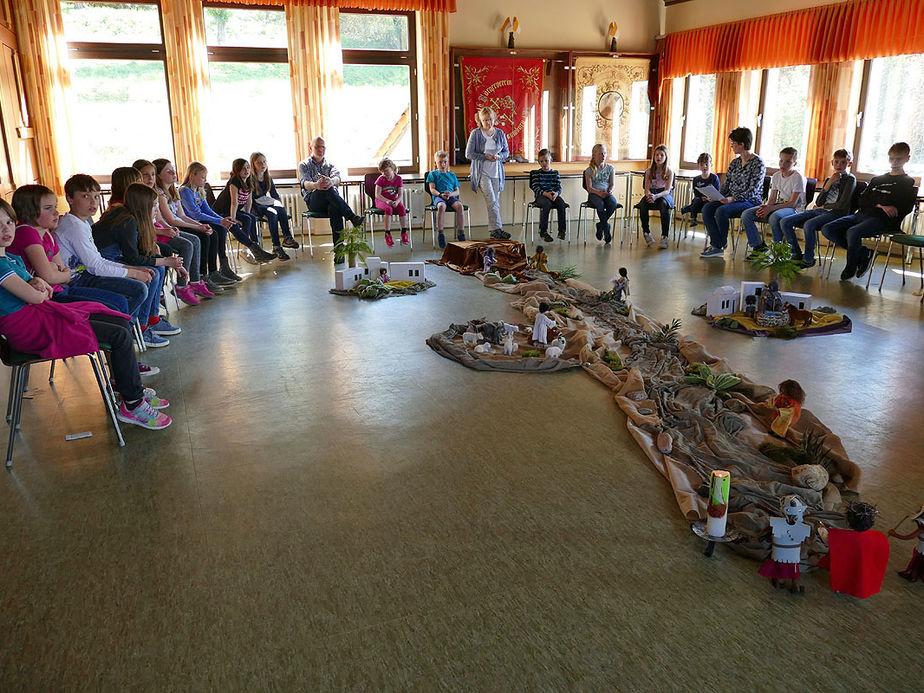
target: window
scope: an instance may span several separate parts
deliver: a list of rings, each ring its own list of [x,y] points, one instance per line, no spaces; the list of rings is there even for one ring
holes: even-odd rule
[[[686,79],[686,93],[684,101],[684,117],[683,121],[681,162],[684,167],[696,168],[696,160],[701,152],[712,152],[713,127],[715,104],[715,75],[692,75]]]
[[[810,66],[805,65],[764,70],[761,94],[761,103],[755,151],[769,167],[775,167],[781,149],[790,146],[797,148],[801,159],[807,148],[809,117],[808,98]]]
[[[340,23],[344,68],[344,83],[337,120],[338,148],[350,168],[373,169],[380,159],[387,156],[400,166],[418,168],[417,97],[416,74],[416,39],[413,13],[378,14],[364,12],[340,11]]]
[[[164,60],[164,49],[157,2],[87,2],[79,0],[62,0],[61,5],[65,34],[71,59],[71,85],[68,97],[70,131],[75,164],[80,171],[89,172],[105,180],[115,167],[128,165],[137,158],[173,157],[173,144]]]
[[[905,169],[908,174],[914,176],[924,176],[924,95],[920,88],[920,81],[924,68],[924,54],[915,54],[868,60],[864,72],[864,85],[858,119],[858,142],[855,148],[856,170],[868,174],[876,175],[889,171],[888,149],[894,142],[905,141],[911,146],[912,159]]]
[[[211,90],[207,122],[203,123],[208,160],[214,170],[229,173],[233,159],[248,158],[252,152],[259,151],[265,154],[274,175],[293,176],[298,157],[295,147],[294,121],[287,52],[287,36],[284,10],[278,9],[238,9],[209,4],[204,7],[204,22],[208,47]]]

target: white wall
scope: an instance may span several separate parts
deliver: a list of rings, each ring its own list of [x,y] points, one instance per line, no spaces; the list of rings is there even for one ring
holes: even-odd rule
[[[823,5],[836,4],[836,0],[776,0],[771,3],[758,2],[754,0],[693,0],[666,8],[666,32],[670,33],[768,15],[783,13]]]
[[[619,50],[627,52],[649,52],[655,49],[654,37],[658,32],[658,10],[661,0],[610,0],[603,2],[592,0],[572,0],[568,2],[556,0],[457,0],[457,13],[450,15],[450,43],[454,46],[475,46],[506,47],[506,37],[502,37],[500,29],[506,16],[518,16],[521,31],[516,37],[516,46],[522,48],[537,48],[591,50],[607,50],[608,44],[605,35],[608,24],[615,20],[620,27]]]

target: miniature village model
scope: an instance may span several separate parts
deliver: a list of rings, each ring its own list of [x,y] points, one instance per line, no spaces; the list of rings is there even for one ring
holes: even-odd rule
[[[365,257],[363,266],[345,268],[335,272],[335,286],[329,292],[340,295],[352,295],[366,299],[377,299],[395,296],[417,294],[436,285],[426,278],[426,264],[422,262],[385,262],[375,256]]]

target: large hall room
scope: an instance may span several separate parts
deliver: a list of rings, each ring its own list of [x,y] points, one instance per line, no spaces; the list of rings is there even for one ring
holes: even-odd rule
[[[924,604],[924,193],[924,0],[506,0],[0,0],[0,387],[8,393],[5,470],[0,477],[1,691],[427,691],[920,690],[920,618]]]

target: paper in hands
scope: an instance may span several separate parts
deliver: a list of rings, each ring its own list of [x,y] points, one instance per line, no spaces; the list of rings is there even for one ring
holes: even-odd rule
[[[711,185],[707,185],[698,189],[698,192],[711,201],[724,201],[725,196],[720,193],[715,187]]]

